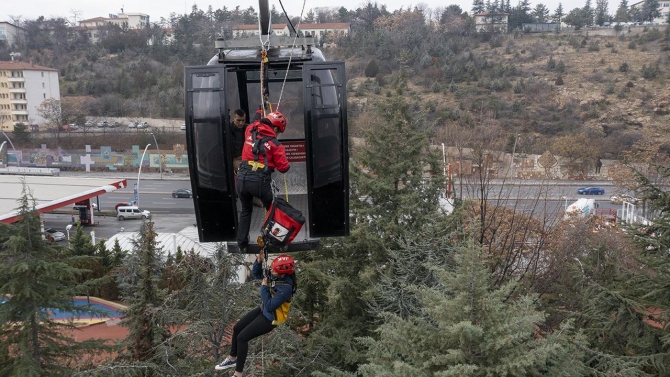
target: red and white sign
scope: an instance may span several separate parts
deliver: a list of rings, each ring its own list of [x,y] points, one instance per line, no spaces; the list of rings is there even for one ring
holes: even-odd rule
[[[287,158],[289,162],[306,162],[306,150],[304,141],[285,141],[287,142],[281,141],[282,145],[284,146]]]

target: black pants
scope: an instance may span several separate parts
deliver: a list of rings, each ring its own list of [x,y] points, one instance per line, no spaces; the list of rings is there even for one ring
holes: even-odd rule
[[[247,166],[243,165],[238,172],[236,186],[236,190],[240,199],[242,208],[238,223],[237,242],[240,249],[246,248],[249,243],[249,233],[251,220],[253,209],[253,196],[260,198],[266,210],[269,210],[273,200],[271,185],[271,178],[270,174],[259,171],[254,172]]]
[[[276,327],[271,324],[273,323],[263,315],[260,307],[250,311],[234,325],[233,330],[231,351],[229,356],[237,357],[235,371],[242,374],[248,351],[248,341],[255,338],[268,333]]]

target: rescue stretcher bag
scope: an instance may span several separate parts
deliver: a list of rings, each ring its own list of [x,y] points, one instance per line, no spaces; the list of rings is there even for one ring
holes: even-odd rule
[[[301,229],[305,222],[305,218],[300,211],[291,206],[288,202],[276,196],[262,226],[262,233],[269,244],[280,247],[286,246],[294,239]]]

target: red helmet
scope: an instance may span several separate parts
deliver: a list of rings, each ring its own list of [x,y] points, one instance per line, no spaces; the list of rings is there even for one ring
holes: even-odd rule
[[[280,112],[276,111],[268,114],[267,114],[266,118],[271,122],[273,126],[278,127],[282,134],[285,130],[287,123],[286,118]]]
[[[276,273],[289,275],[293,274],[295,267],[295,263],[293,257],[283,254],[274,259],[271,264],[271,267]]]

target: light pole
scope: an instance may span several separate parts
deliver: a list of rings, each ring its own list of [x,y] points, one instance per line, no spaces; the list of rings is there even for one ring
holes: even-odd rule
[[[136,186],[137,192],[137,199],[135,205],[139,207],[139,200],[140,184],[140,180],[141,168],[143,163],[144,157],[147,151],[151,144],[147,144],[145,147],[144,151],[141,158],[138,170],[137,187]]]
[[[157,141],[153,132],[151,134],[155,142],[157,151],[158,152],[159,164],[160,178],[162,181],[162,160],[159,147]]]
[[[3,141],[1,145],[0,143],[0,155],[1,157],[3,147],[4,147],[7,142],[5,141]],[[4,161],[2,160],[0,160],[0,165],[1,167],[4,163]]]
[[[515,138],[514,144],[513,147],[513,151],[512,153],[510,166],[511,174],[512,178],[514,178],[514,159],[517,142],[520,136],[520,134],[517,134]]]
[[[565,211],[567,211],[567,200],[568,200],[567,196],[562,196],[561,198],[565,200],[564,212]]]
[[[6,135],[4,131],[0,131],[5,137],[9,142],[11,146],[14,151],[16,150],[10,138]]]

